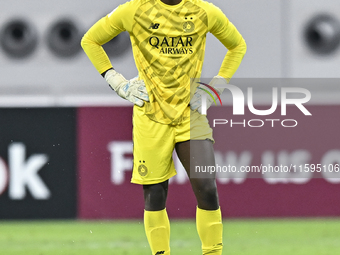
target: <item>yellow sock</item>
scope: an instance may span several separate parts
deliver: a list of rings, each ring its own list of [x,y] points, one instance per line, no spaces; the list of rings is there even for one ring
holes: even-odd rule
[[[221,255],[223,246],[222,241],[223,226],[222,223],[221,211],[220,208],[216,210],[204,210],[197,207],[196,218],[196,224],[198,233],[202,243],[202,249],[203,255],[212,254]]]
[[[144,225],[147,238],[153,255],[170,255],[170,225],[166,209],[159,211],[144,211]]]

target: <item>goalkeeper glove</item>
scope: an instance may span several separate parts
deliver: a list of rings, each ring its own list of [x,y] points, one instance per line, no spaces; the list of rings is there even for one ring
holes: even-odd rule
[[[138,78],[137,77],[130,80],[126,80],[121,74],[117,72],[113,69],[111,69],[106,72],[104,77],[107,82],[111,88],[111,89],[115,90],[118,95],[124,99],[125,99],[141,107],[142,106],[144,105],[144,101],[149,101],[149,96],[148,96],[145,84],[143,80],[138,80]]]
[[[196,109],[201,115],[202,113],[202,98],[203,94],[208,94],[207,99],[207,110],[211,105],[214,101],[216,104],[216,100],[219,100],[219,95],[221,95],[224,90],[224,88],[215,88],[214,85],[218,83],[219,84],[226,84],[228,83],[226,79],[224,77],[220,76],[215,76],[211,81],[208,86],[202,84],[197,87],[195,92],[193,96],[190,101],[190,106],[191,110],[195,111]],[[210,87],[211,85],[212,89],[208,87]]]

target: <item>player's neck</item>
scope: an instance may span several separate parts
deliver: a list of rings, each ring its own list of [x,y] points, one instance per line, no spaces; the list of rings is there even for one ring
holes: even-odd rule
[[[168,5],[175,5],[179,4],[182,0],[161,0],[162,2]]]

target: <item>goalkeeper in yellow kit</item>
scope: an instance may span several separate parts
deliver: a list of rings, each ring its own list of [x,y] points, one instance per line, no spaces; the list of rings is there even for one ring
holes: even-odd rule
[[[196,224],[198,233],[202,243],[202,254],[222,254],[222,220],[217,191],[215,177],[190,178],[190,169],[196,165],[203,166],[215,166],[212,131],[205,115],[201,115],[201,90],[197,89],[198,83],[191,83],[190,78],[200,78],[204,57],[206,34],[210,31],[228,50],[218,74],[212,79],[211,86],[219,82],[229,82],[241,62],[246,51],[245,41],[237,30],[220,9],[210,3],[200,0],[131,0],[115,9],[92,26],[84,36],[81,43],[84,50],[95,67],[117,94],[133,103],[133,130],[134,156],[133,173],[131,182],[143,185],[145,205],[144,218],[145,231],[153,255],[170,254],[170,225],[166,210],[166,202],[169,178],[176,174],[172,157],[174,148],[189,176],[191,185],[197,200]],[[129,31],[135,61],[139,77],[128,80],[114,69],[102,46],[123,31]],[[215,88],[218,93],[222,93],[222,89]],[[211,105],[212,99],[206,104]]]

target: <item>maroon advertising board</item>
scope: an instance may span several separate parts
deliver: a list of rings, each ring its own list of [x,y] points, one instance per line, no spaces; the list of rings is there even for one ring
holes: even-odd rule
[[[281,116],[280,112],[275,112],[269,116],[255,116],[248,112],[241,116],[233,116],[229,107],[214,107],[208,110],[209,121],[214,131],[216,164],[225,169],[235,166],[236,172],[219,172],[217,181],[223,217],[295,217],[340,216],[340,175],[337,167],[340,163],[340,120],[339,116],[340,106],[336,105],[307,107],[313,116],[305,116],[299,109],[292,107],[287,109],[287,116]],[[143,195],[141,186],[130,183],[132,164],[132,107],[87,107],[78,109],[78,217],[84,219],[139,218],[143,217]],[[196,203],[187,178],[180,164],[176,158],[175,163],[178,169],[178,175],[171,180],[167,205],[169,216],[173,218],[191,218],[195,216]],[[271,168],[278,171],[275,176],[265,171]],[[253,168],[262,170],[256,173],[249,172]]]

